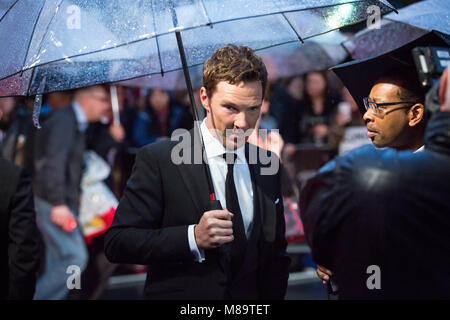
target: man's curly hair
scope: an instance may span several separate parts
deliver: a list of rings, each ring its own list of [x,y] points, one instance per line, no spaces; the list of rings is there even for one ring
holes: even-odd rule
[[[268,77],[266,68],[260,56],[254,53],[254,51],[248,47],[244,46],[238,46],[231,44],[226,45],[217,49],[209,59],[205,62],[202,75],[203,85],[205,87],[208,97],[212,97],[212,95],[216,89],[216,85],[221,81],[225,81],[231,84],[238,84],[243,81],[244,82],[261,81],[263,98],[264,96]]]

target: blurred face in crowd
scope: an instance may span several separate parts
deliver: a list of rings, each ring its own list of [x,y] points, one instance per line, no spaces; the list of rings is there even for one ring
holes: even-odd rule
[[[270,101],[267,99],[263,99],[263,101],[261,107],[261,114],[264,115],[268,114],[268,113],[270,109]]]
[[[47,102],[50,107],[52,110],[56,110],[66,106],[70,104],[71,100],[71,96],[70,93],[62,91],[58,91],[60,92],[53,92],[48,94],[47,97]]]
[[[400,103],[395,105],[380,107],[380,114],[376,114],[370,109],[366,111],[363,117],[368,130],[368,136],[376,147],[392,147],[401,150],[408,149],[415,150],[421,147],[423,143],[423,136],[415,130],[424,118],[424,107],[421,103],[416,104],[412,103]],[[369,101],[380,103],[399,102],[403,101],[399,93],[402,88],[398,85],[389,82],[389,80],[383,80],[375,84],[370,91]]]
[[[159,112],[157,111],[162,111],[168,108],[169,106],[169,95],[164,90],[158,89],[153,89],[150,94],[149,99],[150,104],[154,111]]]
[[[346,87],[343,87],[342,92],[342,101],[343,101],[347,102],[350,106],[351,107],[351,111],[354,112],[358,111],[359,109],[357,104],[351,95],[349,91]]]
[[[5,116],[11,113],[14,107],[15,101],[13,97],[3,97],[5,98],[0,98],[0,120],[4,114]]]
[[[110,97],[105,87],[101,86],[94,86],[87,88],[78,90],[75,95],[75,99],[83,110],[89,123],[99,121],[102,117],[106,117],[111,107],[110,101]]]
[[[318,97],[319,97],[325,94],[326,84],[326,80],[321,73],[316,72],[312,72],[307,75],[306,80],[306,91],[309,95],[311,98]]]
[[[260,81],[242,82],[235,84],[231,84],[225,81],[220,81],[216,86],[216,88],[211,97],[208,97],[206,90],[203,86],[200,91],[200,96],[202,104],[207,112],[206,124],[209,129],[215,129],[220,132],[223,145],[229,149],[235,149],[241,147],[249,137],[244,134],[248,129],[254,129],[257,121],[260,115],[263,96],[262,85]],[[228,132],[233,134],[226,134]]]
[[[290,95],[297,100],[302,100],[303,96],[304,88],[303,78],[299,76],[297,76],[290,81],[287,87],[287,90]]]

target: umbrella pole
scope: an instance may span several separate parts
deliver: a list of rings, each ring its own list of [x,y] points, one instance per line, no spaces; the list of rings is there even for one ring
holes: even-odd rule
[[[110,88],[111,100],[113,115],[113,123],[116,125],[120,125],[120,116],[119,107],[118,103],[117,90],[115,85],[111,85]]]
[[[200,118],[196,107],[195,102],[190,76],[187,64],[186,57],[182,40],[180,31],[178,29],[175,33],[176,37],[183,70],[191,104],[195,120],[194,123],[195,129],[199,134],[200,141],[201,145],[202,155],[205,154],[204,148],[205,149],[202,135],[200,127]],[[210,196],[211,203],[210,204],[210,210],[217,210],[222,209],[220,202],[216,198],[212,182],[212,178],[209,169],[208,165],[203,161],[202,162],[207,179]]]

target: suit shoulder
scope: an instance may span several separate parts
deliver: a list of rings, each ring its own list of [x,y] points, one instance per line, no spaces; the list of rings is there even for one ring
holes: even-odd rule
[[[12,176],[10,175],[20,175],[22,168],[18,166],[15,164],[14,163],[2,158],[0,158],[0,175],[2,175],[4,174],[10,177]]]
[[[7,160],[0,157],[0,181],[7,181],[8,183],[3,184],[0,188],[0,193],[5,192],[5,190],[7,194],[3,194],[2,196],[8,198],[8,193],[11,192],[16,189],[21,177],[23,170],[22,168]]]
[[[163,140],[148,144],[142,147],[138,150],[139,153],[143,153],[147,154],[158,153],[168,151],[173,147],[174,142],[169,139],[164,139],[166,140]]]
[[[167,157],[170,157],[173,146],[178,142],[174,141],[171,141],[170,139],[167,139],[148,144],[140,148],[137,153],[138,157],[147,159],[151,158],[156,159],[167,159]]]
[[[277,154],[276,153],[264,148],[262,148],[253,144],[247,142],[246,147],[246,154],[248,160],[253,161],[254,161],[255,158],[261,166],[271,166],[271,161],[276,161],[280,162],[280,160]],[[267,159],[271,159],[268,163]]]
[[[60,123],[64,123],[64,125],[75,124],[76,122],[76,118],[72,110],[72,106],[67,106],[60,109],[54,111],[46,121],[47,124]]]

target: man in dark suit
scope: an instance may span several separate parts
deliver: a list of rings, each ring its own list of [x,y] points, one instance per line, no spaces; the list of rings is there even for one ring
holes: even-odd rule
[[[267,71],[261,59],[248,48],[228,45],[216,50],[204,65],[203,74],[203,86],[200,92],[201,102],[208,114],[200,126],[205,146],[205,154],[212,179],[212,186],[223,209],[211,210],[211,199],[204,167],[197,157],[203,155],[196,131],[192,130],[188,133],[178,137],[182,142],[166,140],[146,146],[138,152],[133,172],[117,210],[112,225],[106,234],[105,251],[107,258],[113,262],[149,265],[144,295],[151,299],[283,299],[287,286],[289,258],[286,252],[285,225],[278,170],[279,160],[270,154],[269,162],[262,162],[260,149],[245,142],[248,137],[248,129],[253,129],[259,116],[267,80]]]
[[[68,293],[67,280],[68,276],[66,272],[70,266],[76,266],[80,272],[84,269],[87,263],[87,255],[84,240],[76,221],[79,204],[80,189],[83,161],[83,153],[85,149],[85,139],[84,132],[89,122],[97,121],[106,114],[110,105],[108,93],[104,86],[94,86],[77,90],[74,95],[74,101],[71,105],[55,111],[38,132],[35,139],[34,171],[35,175],[33,182],[36,198],[35,200],[38,226],[42,234],[46,247],[46,263],[44,272],[38,280],[35,299],[65,299]]]
[[[367,135],[371,139],[374,146],[378,148],[392,147],[398,151],[409,150],[416,152],[424,151],[424,134],[427,121],[429,116],[425,109],[425,93],[421,87],[415,70],[410,68],[397,68],[399,67],[387,71],[378,79],[373,84],[368,97],[364,99],[364,104],[366,111],[363,116],[368,131]],[[319,264],[317,270],[318,276],[326,283],[332,275],[332,271],[325,268]]]
[[[6,160],[0,158],[0,201],[0,225],[1,229],[0,233],[1,237],[0,246],[0,299],[32,299],[35,291],[36,278],[39,265],[39,251],[38,232],[35,220],[35,213],[30,178],[25,174],[23,169]]]
[[[440,112],[433,114],[428,122],[425,134],[425,151],[413,153],[409,151],[399,152],[393,149],[376,149],[371,146],[364,146],[334,160],[323,167],[316,176],[309,180],[301,194],[300,209],[306,236],[316,262],[334,272],[332,279],[337,285],[340,299],[450,299],[450,202],[448,196],[450,189],[450,91],[447,100]],[[329,277],[321,276],[324,281],[328,281]]]

